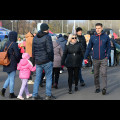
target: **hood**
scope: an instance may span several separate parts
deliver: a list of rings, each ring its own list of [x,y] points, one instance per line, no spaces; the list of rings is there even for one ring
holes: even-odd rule
[[[14,42],[18,41],[17,40],[17,32],[13,31],[11,32],[9,32],[8,39],[9,37],[9,41]]]
[[[55,41],[53,41],[53,47],[55,48],[60,45]]]
[[[29,63],[27,59],[21,59],[20,62],[21,65],[24,66],[28,65],[28,63]]]
[[[27,59],[27,61],[30,57],[28,53],[23,53],[22,56],[23,59]]]
[[[50,34],[45,32],[39,31],[36,36],[39,38],[40,38],[48,34]]]
[[[103,31],[102,30],[101,35],[106,33]],[[98,36],[97,32],[95,32],[95,35]]]
[[[65,41],[64,37],[60,37],[57,41],[61,42],[65,42],[66,40]]]
[[[33,37],[33,34],[30,32],[28,32],[25,36],[25,38],[32,37]]]

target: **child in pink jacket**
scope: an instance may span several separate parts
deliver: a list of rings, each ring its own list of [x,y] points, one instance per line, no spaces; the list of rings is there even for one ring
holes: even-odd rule
[[[25,99],[22,97],[22,95],[25,89],[26,97],[27,99],[33,96],[31,95],[33,94],[29,94],[28,88],[28,84],[27,83],[31,73],[31,71],[35,71],[36,69],[36,65],[34,68],[31,62],[29,60],[30,57],[28,53],[23,53],[22,58],[20,61],[20,63],[18,65],[17,70],[20,70],[19,74],[19,78],[23,81],[22,82],[21,88],[19,94],[17,98],[23,100]]]

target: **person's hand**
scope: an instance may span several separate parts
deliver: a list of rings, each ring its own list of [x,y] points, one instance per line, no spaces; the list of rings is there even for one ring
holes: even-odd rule
[[[87,64],[88,62],[87,58],[86,60],[85,58],[84,63]]]

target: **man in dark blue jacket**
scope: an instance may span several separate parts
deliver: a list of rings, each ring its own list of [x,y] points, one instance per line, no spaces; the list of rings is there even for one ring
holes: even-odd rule
[[[99,72],[101,72],[103,82],[103,86],[102,93],[104,95],[106,94],[107,84],[107,60],[109,59],[111,47],[110,43],[110,39],[109,36],[106,35],[103,30],[103,25],[101,23],[97,23],[96,26],[96,31],[95,35],[94,35],[91,37],[87,48],[86,51],[84,58],[85,60],[84,59],[85,63],[89,62],[87,60],[87,58],[91,50],[92,47],[93,49],[93,56],[94,72],[94,81],[96,89],[96,91],[94,92],[99,93],[100,91],[99,75]]]
[[[50,35],[49,34],[49,27],[46,23],[42,23],[44,24],[41,24],[40,29],[41,29],[34,38],[33,40],[32,51],[33,60],[35,61],[36,67],[36,78],[34,83],[33,92],[33,99],[42,99],[38,94],[39,84],[41,80],[43,69],[45,70],[45,74],[47,79],[46,80],[46,95],[45,99],[48,100],[49,100],[54,98],[51,93],[52,81],[52,72],[53,66],[54,54],[52,40]]]

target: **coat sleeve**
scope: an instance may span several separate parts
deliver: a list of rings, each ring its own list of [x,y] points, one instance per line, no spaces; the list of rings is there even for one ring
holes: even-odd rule
[[[63,53],[61,64],[61,65],[65,65],[65,61],[68,53],[68,48],[66,44],[65,49]]]
[[[84,56],[84,59],[88,59],[87,58],[93,46],[92,39],[94,38],[91,37],[87,48]]]
[[[83,52],[85,53],[86,49],[87,46],[85,37],[83,35],[83,42],[84,40],[83,44],[84,48]]]
[[[34,62],[35,60],[35,53],[34,44],[34,40],[33,38],[32,47],[32,55]]]
[[[63,51],[61,45],[60,47],[60,54],[61,58],[63,55]]]
[[[17,70],[21,70],[21,67],[20,62],[17,67]]]
[[[47,36],[46,41],[46,47],[48,55],[48,56],[51,62],[52,61],[53,63],[54,59],[54,56],[53,45],[52,41],[51,36]]]
[[[107,41],[107,50],[106,48],[107,57],[109,60],[111,50],[111,46],[110,39],[108,36]]]

